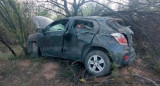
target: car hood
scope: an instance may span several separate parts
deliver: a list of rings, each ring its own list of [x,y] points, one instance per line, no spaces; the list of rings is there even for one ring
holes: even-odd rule
[[[53,22],[53,20],[49,18],[42,16],[35,16],[31,19],[33,19],[33,22],[36,27],[36,29],[43,29],[49,25],[49,24]]]

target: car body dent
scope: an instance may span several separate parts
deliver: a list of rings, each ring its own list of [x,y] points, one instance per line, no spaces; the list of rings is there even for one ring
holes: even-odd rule
[[[96,21],[93,21],[94,25],[95,25],[94,28],[90,29],[81,29],[73,28],[72,25],[68,27],[71,29],[65,33],[64,38],[63,54],[68,58],[76,60],[82,61],[82,57],[81,56],[83,52],[83,49],[90,45],[92,41],[92,40],[98,31],[99,30],[99,26]],[[85,19],[77,19],[80,20],[85,21]],[[86,20],[89,21],[91,20]]]

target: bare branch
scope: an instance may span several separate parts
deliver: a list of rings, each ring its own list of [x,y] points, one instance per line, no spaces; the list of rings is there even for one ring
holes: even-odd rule
[[[63,10],[65,10],[63,6],[64,5],[52,0],[50,1],[46,0],[48,1],[42,1],[36,0],[39,4],[39,2],[42,3],[40,2],[49,3]]]
[[[153,86],[158,86],[160,85],[155,82],[155,81],[143,76],[136,74],[120,74],[116,76],[118,77],[131,76],[140,78],[150,82],[153,84],[155,85]],[[108,78],[115,78],[113,77],[109,77],[111,76],[107,77],[98,84],[95,86],[102,86],[102,84],[104,84],[106,82],[112,82],[108,80],[110,79]]]
[[[65,0],[63,0],[64,4],[64,7],[67,14],[67,16],[71,16],[70,12],[68,8],[67,1]]]
[[[55,0],[51,0],[52,3],[56,3],[58,5],[62,7],[65,5],[62,4],[57,2],[57,0],[53,1]]]
[[[52,11],[56,13],[60,14],[64,16],[67,16],[61,12],[55,10],[50,8],[48,8],[44,6],[39,6],[47,10]]]
[[[128,7],[129,6],[116,1],[108,0],[109,2],[113,3],[124,6]]]
[[[135,76],[146,80],[152,83],[156,86],[159,86],[159,84],[158,84],[154,81],[146,77],[140,76],[142,75],[134,74],[131,76]]]

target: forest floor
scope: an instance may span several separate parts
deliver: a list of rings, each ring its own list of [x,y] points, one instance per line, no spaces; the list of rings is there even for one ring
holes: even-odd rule
[[[43,57],[36,59],[34,59],[23,57],[16,58],[10,57],[10,53],[8,53],[4,51],[4,53],[0,52],[0,86],[95,86],[145,86],[149,86],[160,85],[160,74],[158,74],[153,71],[147,67],[143,61],[143,58],[140,58],[140,56],[137,56],[137,57],[133,62],[128,65],[124,67],[113,69],[110,74],[107,75],[102,77],[95,77],[90,75],[86,72],[83,64],[81,63],[63,59],[53,58]]]

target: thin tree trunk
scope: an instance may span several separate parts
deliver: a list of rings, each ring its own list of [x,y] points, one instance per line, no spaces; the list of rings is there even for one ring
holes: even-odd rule
[[[11,47],[9,44],[4,41],[3,37],[0,36],[0,42],[2,42],[11,52],[14,56],[17,56],[15,52]]]

